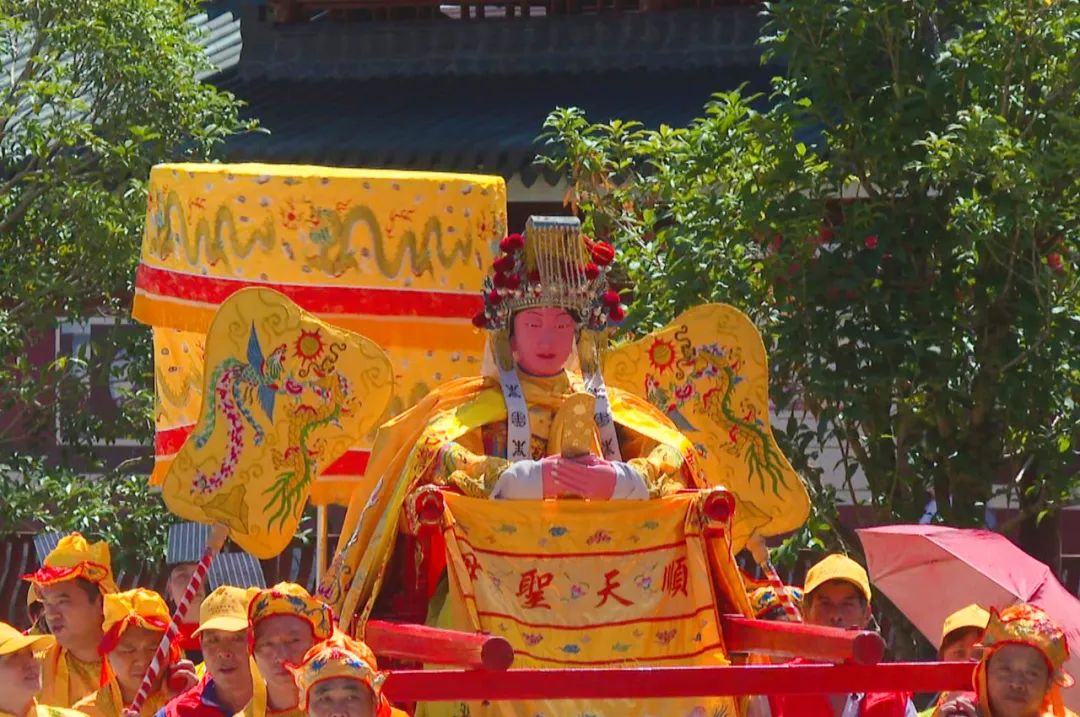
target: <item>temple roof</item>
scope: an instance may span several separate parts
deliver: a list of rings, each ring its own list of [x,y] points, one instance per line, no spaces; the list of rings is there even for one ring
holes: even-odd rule
[[[773,71],[757,66],[721,69],[700,68],[674,72],[658,70],[541,73],[519,76],[418,77],[373,79],[320,79],[222,78],[218,83],[248,103],[245,113],[258,118],[268,133],[254,133],[230,139],[224,151],[228,161],[258,161],[490,173],[509,177],[518,173],[527,187],[541,177],[554,186],[560,177],[533,164],[541,146],[537,139],[546,116],[557,106],[579,106],[593,122],[634,119],[653,129],[663,124],[684,125],[698,115],[713,93],[748,83],[753,90],[766,90]]]
[[[554,186],[561,178],[534,165],[544,120],[556,106],[582,107],[590,121],[638,120],[648,127],[683,125],[700,114],[712,94],[748,84],[751,92],[767,91],[769,78],[780,71],[760,65],[758,8],[745,6],[664,11],[459,20],[447,15],[423,19],[371,21],[336,20],[330,17],[292,24],[275,23],[263,8],[232,0],[230,10],[241,17],[243,50],[239,63],[213,79],[246,103],[245,115],[257,118],[268,132],[235,137],[226,143],[223,157],[230,161],[258,161],[490,173],[518,177],[528,187],[541,177]]]

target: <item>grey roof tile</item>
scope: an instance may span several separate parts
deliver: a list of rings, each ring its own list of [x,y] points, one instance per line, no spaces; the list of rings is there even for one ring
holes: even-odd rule
[[[251,555],[245,552],[223,553],[216,556],[207,575],[210,591],[225,585],[243,588],[254,587],[263,588],[267,587],[261,564]]]
[[[35,552],[39,563],[43,563],[46,556],[56,548],[59,542],[66,534],[61,532],[48,532],[44,533],[40,533],[34,536],[33,541]]]
[[[194,563],[199,561],[203,555],[210,536],[210,526],[191,522],[182,522],[170,526],[166,556],[166,563],[170,566],[185,563]]]
[[[339,79],[293,80],[232,76],[218,83],[248,103],[246,111],[269,130],[270,134],[250,134],[232,138],[223,149],[228,161],[294,162],[356,166],[493,172],[509,177],[520,172],[527,185],[540,178],[554,185],[560,178],[531,165],[541,148],[536,141],[548,112],[557,106],[580,106],[594,122],[634,118],[653,128],[662,124],[683,125],[698,115],[714,92],[733,89],[748,81],[750,92],[765,90],[775,68],[734,67],[700,68],[678,72],[649,70],[586,74],[575,71],[521,76],[444,77],[356,80]]]

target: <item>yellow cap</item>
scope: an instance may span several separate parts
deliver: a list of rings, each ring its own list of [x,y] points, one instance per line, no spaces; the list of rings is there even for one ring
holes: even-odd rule
[[[43,651],[55,645],[55,639],[50,635],[25,635],[9,624],[0,621],[0,656],[12,654],[26,648],[31,648],[36,652]]]
[[[806,577],[803,592],[807,597],[817,588],[828,581],[841,580],[853,584],[869,603],[872,597],[868,576],[864,568],[847,556],[840,554],[830,554],[808,570]]]
[[[257,588],[244,589],[231,586],[220,586],[208,595],[201,603],[199,615],[199,626],[193,634],[198,635],[207,630],[218,630],[228,632],[237,632],[246,631],[248,626],[248,605],[258,590]]]
[[[941,642],[942,646],[951,632],[967,628],[973,628],[984,631],[990,619],[990,613],[979,605],[973,603],[949,615],[943,623]]]

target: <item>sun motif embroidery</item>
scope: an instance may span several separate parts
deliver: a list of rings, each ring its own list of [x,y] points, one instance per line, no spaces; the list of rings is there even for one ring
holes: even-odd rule
[[[676,354],[675,347],[673,343],[657,337],[647,351],[650,363],[654,369],[663,372],[672,369],[676,361]]]
[[[304,365],[318,360],[322,355],[325,349],[325,345],[318,329],[310,331],[302,329],[294,345],[294,354]]]

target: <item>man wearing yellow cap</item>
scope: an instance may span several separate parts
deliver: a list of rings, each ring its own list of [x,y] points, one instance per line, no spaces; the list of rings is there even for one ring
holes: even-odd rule
[[[312,596],[301,586],[290,583],[280,583],[272,588],[261,590],[254,595],[248,607],[248,622],[251,635],[251,650],[261,678],[255,678],[253,697],[244,714],[250,717],[300,717],[304,714],[294,680],[288,666],[300,664],[307,652],[317,643],[328,639],[334,632],[333,614],[329,606]]]
[[[299,695],[299,706],[308,717],[405,717],[405,713],[393,708],[382,694],[382,686],[386,675],[379,671],[374,654],[365,644],[338,632],[329,639],[312,647],[299,665],[291,668]]]
[[[1033,605],[1019,603],[999,612],[991,610],[988,623],[978,642],[983,649],[974,674],[974,694],[952,696],[935,710],[934,717],[1076,717],[1075,713],[1064,707],[1060,690],[1074,685],[1074,678],[1063,668],[1069,657],[1069,648],[1064,631],[1046,612]]]
[[[871,622],[871,589],[865,568],[846,556],[833,553],[808,570],[803,590],[803,613],[808,624],[845,629],[865,629]],[[899,693],[855,693],[832,695],[789,695],[770,698],[772,717],[914,717],[916,713],[908,695]]]
[[[978,646],[979,640],[989,621],[990,615],[988,611],[976,604],[971,604],[949,615],[943,623],[942,635],[937,658],[942,661],[959,662],[978,662],[982,649]],[[919,717],[931,717],[938,706],[950,698],[950,693],[943,693],[925,710],[919,713]]]
[[[161,640],[168,627],[171,617],[164,599],[154,591],[137,588],[126,592],[106,595],[104,599],[103,635],[99,648],[104,660],[100,690],[77,702],[74,708],[92,717],[118,717],[134,699]],[[150,717],[168,702],[171,697],[164,678],[182,658],[179,644],[173,643],[159,676],[140,712],[143,717]]]
[[[242,710],[251,701],[253,693],[253,679],[248,648],[248,606],[258,589],[243,589],[230,586],[220,586],[202,601],[199,613],[199,625],[193,635],[201,641],[201,649],[207,672],[197,685],[170,701],[155,717],[231,717]]]
[[[46,706],[38,703],[36,698],[41,688],[41,666],[34,653],[44,651],[55,643],[54,637],[42,635],[25,635],[6,623],[0,622],[0,717],[81,717],[80,713],[66,709]]]
[[[102,638],[103,596],[115,592],[109,549],[104,542],[90,543],[78,532],[61,539],[54,550],[48,554],[37,572],[24,576],[44,606],[44,616],[57,642],[41,655],[43,678],[42,701],[54,706],[68,707],[98,689],[101,677],[102,661],[97,649]]]

